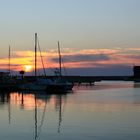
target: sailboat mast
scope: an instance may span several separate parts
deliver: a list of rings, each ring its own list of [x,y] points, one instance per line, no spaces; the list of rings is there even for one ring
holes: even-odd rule
[[[9,44],[9,65],[8,63],[9,69],[9,75],[11,71],[10,68],[11,67],[10,64],[11,53],[11,49]]]
[[[37,33],[35,33],[35,78],[37,75]]]
[[[60,76],[62,76],[62,62],[61,58],[60,45],[58,40],[58,48],[59,60],[59,71],[60,69],[59,73],[60,71]]]

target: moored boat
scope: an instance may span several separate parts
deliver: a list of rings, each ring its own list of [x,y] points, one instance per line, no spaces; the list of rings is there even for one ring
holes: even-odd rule
[[[48,84],[46,90],[47,88],[47,91],[66,92],[72,90],[72,89],[74,85],[73,83],[69,82],[65,79],[63,79],[62,72],[62,66],[61,68],[62,62],[62,56],[61,55],[59,41],[58,44],[58,48],[59,62],[59,69],[57,69],[56,73],[58,74],[57,79],[56,79],[50,84]]]

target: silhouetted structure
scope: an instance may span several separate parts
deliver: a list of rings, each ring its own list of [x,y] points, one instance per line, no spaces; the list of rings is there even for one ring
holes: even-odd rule
[[[137,78],[135,79],[140,78],[140,66],[134,66],[133,70],[134,72],[134,78]]]
[[[18,74],[21,74],[23,80],[25,72],[26,71],[22,70],[18,72],[20,73]]]

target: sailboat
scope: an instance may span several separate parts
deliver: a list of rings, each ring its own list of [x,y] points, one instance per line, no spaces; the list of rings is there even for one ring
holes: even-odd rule
[[[15,79],[11,76],[10,63],[10,50],[11,50],[9,45],[9,55],[8,53],[9,57],[9,61],[8,65],[9,69],[8,67],[8,72],[0,72],[0,90],[15,90],[17,88]]]
[[[36,91],[46,91],[47,84],[51,84],[53,82],[49,79],[45,78],[41,78],[37,77],[37,33],[35,33],[35,69],[34,76],[35,78],[29,82],[27,81],[24,82],[23,80],[23,83],[19,84],[19,89],[21,90]]]
[[[71,91],[74,85],[72,85],[74,84],[67,81],[67,80],[63,78],[62,73],[62,65],[61,67],[62,63],[62,58],[60,50],[59,40],[58,42],[58,48],[59,62],[59,69],[57,73],[58,73],[58,76],[57,77],[52,83],[48,84],[46,90],[47,88],[47,91],[64,92]]]

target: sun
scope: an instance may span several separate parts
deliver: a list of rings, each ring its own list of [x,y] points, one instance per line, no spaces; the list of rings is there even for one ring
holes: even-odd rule
[[[30,65],[25,65],[24,68],[25,66],[25,71],[28,72],[32,71],[32,66]]]

